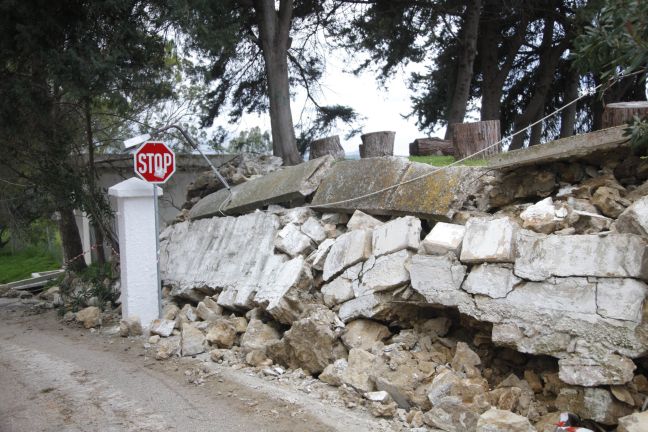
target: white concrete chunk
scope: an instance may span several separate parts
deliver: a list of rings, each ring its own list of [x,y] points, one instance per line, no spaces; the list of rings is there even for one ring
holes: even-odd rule
[[[448,252],[452,252],[458,256],[460,255],[463,240],[465,233],[465,227],[461,225],[438,222],[422,242],[423,251],[428,254],[435,255],[444,255]]]
[[[552,278],[543,282],[528,282],[517,285],[506,297],[506,304],[513,308],[540,310],[547,309],[571,313],[596,314],[597,310],[596,299],[596,286],[595,282],[589,282],[587,278]]]
[[[326,239],[318,246],[317,250],[313,251],[308,257],[307,260],[311,265],[312,268],[322,272],[325,260],[332,246],[336,241],[333,239]]]
[[[296,224],[290,223],[280,230],[275,239],[275,246],[278,250],[287,254],[293,257],[305,253],[309,253],[312,249],[312,244],[310,238],[299,230],[299,228]]]
[[[323,267],[323,277],[325,281],[328,281],[345,269],[359,262],[367,259],[371,254],[371,247],[372,235],[371,231],[361,229],[348,232],[337,238],[329,252]]]
[[[382,291],[407,284],[410,280],[409,272],[406,267],[412,257],[413,253],[406,250],[402,250],[388,255],[381,256],[375,259],[370,259],[365,262],[362,270],[361,281],[356,292],[356,296],[364,295],[369,292],[375,292]]]
[[[420,243],[421,223],[418,218],[411,216],[405,216],[391,221],[374,229],[372,245],[373,249],[373,253],[376,257],[406,249],[417,250]]]
[[[597,311],[602,316],[608,318],[631,321],[637,323],[641,323],[644,302],[648,291],[648,287],[644,282],[633,279],[605,278],[600,278],[597,284]]]
[[[353,285],[354,281],[346,278],[343,274],[334,279],[330,282],[324,285],[321,289],[322,295],[323,293],[324,302],[329,308],[345,302],[354,298],[354,292]]]
[[[472,218],[466,224],[466,230],[461,252],[461,261],[467,263],[490,262],[513,262],[515,257],[515,240],[518,227],[510,218],[503,218],[491,220]]]
[[[389,308],[388,303],[392,300],[392,296],[390,292],[380,292],[378,293],[370,293],[353,299],[346,302],[341,305],[338,314],[341,320],[345,323],[358,318],[374,318]]]
[[[301,227],[301,231],[309,237],[314,241],[319,244],[327,238],[327,234],[321,222],[313,217],[309,217],[304,223]]]
[[[631,233],[640,235],[648,239],[648,196],[644,197],[639,199],[621,213],[614,225],[617,232],[624,233]]]
[[[348,230],[370,230],[382,225],[383,225],[383,222],[359,210],[356,210],[348,222],[347,225]]]
[[[442,256],[414,255],[411,260],[409,271],[410,273],[412,288],[424,296],[429,303],[440,304],[448,306],[456,306],[462,303],[471,301],[470,295],[460,289],[466,273],[466,267],[461,264],[457,259],[450,254]]]
[[[152,321],[149,329],[150,333],[154,335],[158,335],[162,337],[169,337],[172,333],[175,326],[175,320],[161,319],[157,319]]]
[[[504,298],[521,280],[513,274],[512,266],[506,267],[499,265],[485,263],[473,267],[462,286],[462,289],[472,294],[479,294],[488,296],[492,298]]]
[[[573,276],[620,277],[638,278],[646,280],[648,276],[648,252],[646,248],[646,243],[640,236],[629,234],[609,234],[605,236],[593,235],[580,235],[562,236],[537,234],[530,231],[523,230],[518,233],[517,244],[517,258],[515,264],[515,274],[519,277],[530,280],[539,281],[555,276],[565,277]]]

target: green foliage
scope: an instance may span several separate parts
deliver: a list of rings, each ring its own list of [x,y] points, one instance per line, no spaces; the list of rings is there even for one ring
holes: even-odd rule
[[[642,156],[648,155],[648,118],[639,119],[636,115],[633,121],[628,128],[624,129],[624,136],[629,136],[631,147],[635,155]]]
[[[42,248],[32,247],[13,254],[7,251],[0,252],[0,283],[5,283],[25,279],[31,277],[31,273],[59,269],[61,265],[60,257]]]
[[[435,166],[446,166],[456,161],[453,156],[410,156],[408,160],[415,162],[423,163]],[[461,165],[466,166],[486,166],[487,163],[486,160],[480,159],[470,159],[461,163]]]
[[[272,144],[269,132],[267,131],[261,132],[261,129],[257,126],[250,129],[241,131],[238,136],[230,141],[228,146],[228,150],[233,153],[248,152],[253,153],[268,154],[272,153]]]
[[[61,281],[60,288],[63,305],[59,313],[63,314],[69,310],[76,312],[87,305],[89,300],[93,297],[97,299],[98,305],[101,309],[105,308],[109,302],[114,304],[118,298],[119,293],[113,290],[114,282],[117,276],[113,272],[110,262],[102,265],[94,263],[85,269],[77,274],[70,273]]]

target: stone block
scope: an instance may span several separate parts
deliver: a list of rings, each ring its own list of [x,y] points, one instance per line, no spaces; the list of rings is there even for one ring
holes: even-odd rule
[[[310,269],[301,255],[282,265],[267,281],[265,285],[259,289],[254,298],[254,302],[281,323],[290,324],[298,318],[308,304],[316,303],[316,297],[311,290],[313,281]]]
[[[568,384],[592,387],[607,385],[618,385],[625,384],[632,380],[636,367],[630,359],[614,354],[609,354],[599,359],[588,358],[582,355],[571,355],[559,360],[559,376],[562,381]]]
[[[522,281],[513,274],[512,266],[504,267],[506,264],[500,265],[484,263],[473,267],[463,284],[462,289],[472,294],[479,294],[488,296],[492,298],[501,298],[506,297],[508,293],[512,291],[514,286]]]
[[[451,252],[458,256],[459,256],[465,232],[465,227],[462,225],[450,224],[442,222],[438,222],[424,239],[421,244],[424,253],[435,255],[444,255],[448,252]]]
[[[301,227],[301,231],[305,234],[312,240],[318,244],[322,242],[327,238],[327,234],[321,222],[314,217],[310,217],[303,223]]]
[[[323,286],[321,289],[324,299],[325,304],[330,307],[343,303],[354,298],[355,296],[353,285],[358,283],[357,280],[357,276],[362,266],[361,262],[349,268],[339,276]],[[353,273],[356,273],[356,278],[349,275]],[[349,271],[357,268],[355,272]]]
[[[471,296],[465,292],[461,290],[461,285],[464,279],[466,272],[466,267],[459,262],[452,254],[441,256],[415,255],[412,257],[409,270],[413,289],[425,297],[428,302],[448,306],[455,306],[465,302],[472,302]]]
[[[589,282],[587,278],[552,278],[543,282],[527,282],[518,284],[506,297],[504,302],[512,308],[542,310],[563,311],[567,313],[596,314],[597,310],[596,297],[596,283]]]
[[[502,410],[495,408],[491,408],[480,416],[477,422],[476,432],[534,432],[535,430],[527,418],[507,410]]]
[[[362,268],[361,281],[357,286],[356,292],[356,296],[360,296],[370,292],[384,291],[393,288],[405,285],[410,282],[410,276],[407,267],[413,253],[406,250],[400,250],[398,252],[376,258],[373,256],[364,263]]]
[[[376,342],[381,341],[391,336],[391,333],[387,326],[374,321],[363,319],[358,319],[348,323],[342,336],[342,341],[348,349],[356,348],[369,351]]]
[[[373,255],[377,257],[407,249],[415,251],[418,250],[420,242],[421,224],[419,219],[411,216],[397,218],[374,229],[372,245],[373,249]]]
[[[600,278],[597,283],[597,312],[602,316],[608,318],[631,321],[638,324],[641,323],[643,308],[646,296],[648,293],[648,286],[643,282],[634,279]]]
[[[461,252],[461,261],[468,263],[493,262],[513,262],[515,258],[515,241],[518,228],[516,224],[509,218],[503,218],[491,220],[474,218],[469,220],[466,225],[466,229]]]
[[[347,268],[359,262],[367,259],[371,254],[371,247],[372,235],[371,231],[363,230],[355,230],[344,234],[337,238],[335,242],[329,251],[323,269],[323,277],[326,282],[339,274]]]
[[[172,333],[175,326],[175,320],[163,319],[159,319],[151,322],[150,327],[150,333],[154,335],[158,335],[162,337],[169,337]]]
[[[271,204],[280,204],[303,200],[317,189],[322,179],[329,171],[334,160],[330,155],[272,172],[262,177],[248,181],[233,187],[231,195],[226,189],[222,189],[207,196],[196,203],[190,211],[190,219],[197,219],[221,215],[221,211],[226,214],[244,214]]]
[[[648,410],[643,412],[639,412],[623,417],[619,419],[618,424],[617,432],[648,432]]]
[[[357,230],[359,229],[370,230],[383,225],[383,222],[357,209],[347,223],[347,230]]]
[[[320,271],[322,271],[324,266],[325,260],[332,246],[335,242],[335,239],[327,239],[319,244],[318,248],[309,255],[307,259],[313,269]]]
[[[380,292],[378,293],[369,293],[346,302],[341,305],[338,313],[341,320],[345,323],[358,318],[379,318],[389,311],[391,307],[389,304],[392,299],[392,294],[389,292]]]
[[[648,238],[648,195],[639,199],[621,213],[614,225],[616,231],[620,233],[628,233],[640,235],[645,238]]]
[[[304,234],[296,224],[289,223],[277,233],[274,244],[278,250],[285,253],[294,258],[295,256],[310,252],[312,249],[312,245],[310,237]]]
[[[646,248],[646,243],[641,237],[630,234],[586,235],[572,235],[564,236],[536,234],[530,231],[520,230],[517,239],[517,257],[515,263],[515,274],[519,277],[530,280],[539,281],[554,276],[566,277],[571,276],[582,276],[635,278],[647,280],[648,276],[648,252]]]

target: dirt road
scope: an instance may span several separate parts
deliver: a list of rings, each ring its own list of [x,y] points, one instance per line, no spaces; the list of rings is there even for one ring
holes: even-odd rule
[[[142,339],[121,338],[66,325],[60,322],[53,311],[30,316],[25,305],[18,300],[0,298],[0,432],[27,431],[288,431],[385,430],[385,426],[365,414],[331,406],[307,394],[208,361],[201,363],[199,359],[178,359],[161,362],[147,356]],[[192,369],[200,368],[206,377],[201,385],[189,382],[188,375]]]

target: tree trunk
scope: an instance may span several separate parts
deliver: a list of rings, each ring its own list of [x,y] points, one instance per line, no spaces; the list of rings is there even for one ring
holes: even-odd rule
[[[455,151],[455,159],[459,160],[476,153],[500,141],[500,124],[499,120],[484,121],[471,123],[460,123],[452,125],[452,138]],[[482,152],[477,155],[478,158],[483,158],[500,152],[500,144]]]
[[[341,160],[345,158],[345,153],[340,143],[339,135],[335,135],[333,136],[314,140],[310,145],[310,154],[309,159],[312,160],[327,155],[331,155],[337,160]]]
[[[361,135],[362,143],[359,147],[360,157],[365,158],[387,156],[392,156],[393,152],[395,137],[395,132],[385,131],[380,132],[375,132]]]
[[[104,237],[103,232],[101,228],[95,225],[93,225],[94,234],[95,238],[96,248],[97,264],[102,265],[106,263],[106,258],[104,248]]]
[[[455,150],[451,140],[444,140],[437,138],[419,138],[421,139],[416,139],[409,145],[410,155],[417,156],[428,156],[432,155],[441,156],[454,156]]]
[[[631,123],[636,115],[640,118],[648,117],[648,102],[644,101],[635,101],[633,102],[619,102],[606,105],[602,117],[602,128],[607,128],[615,126]]]
[[[574,135],[577,110],[577,103],[573,103],[562,111],[561,118],[561,126],[560,137],[562,138]],[[580,76],[578,72],[570,64],[570,68],[568,74],[564,100],[563,103],[569,103],[578,97],[578,91]]]
[[[517,117],[514,123],[514,131],[517,132],[525,129],[537,119],[541,117],[544,110],[545,103],[553,82],[555,70],[562,54],[569,43],[567,36],[557,45],[553,46],[553,37],[555,25],[554,17],[546,17],[541,46],[541,51],[535,87],[533,96],[522,114]],[[525,134],[521,133],[513,137],[509,150],[519,149],[523,147]],[[537,143],[532,140],[531,143]]]
[[[451,135],[450,125],[463,122],[467,107],[473,74],[473,66],[476,53],[480,15],[481,11],[481,0],[469,0],[467,5],[462,27],[462,35],[459,48],[460,52],[458,60],[455,85],[454,89],[448,110],[447,121],[448,127],[446,131],[445,139],[449,139]]]
[[[82,253],[84,253],[81,239],[73,210],[69,208],[61,208],[59,211],[60,218],[59,223],[59,227],[65,260],[68,269],[75,271],[79,271],[84,269],[87,267]]]
[[[293,165],[303,162],[297,148],[290,103],[290,96],[287,53],[290,42],[289,33],[291,25],[293,6],[293,0],[281,0],[279,11],[275,10],[275,0],[254,0],[254,6],[259,27],[259,35],[262,52],[264,57],[266,74],[268,85],[268,93],[273,144],[273,154],[282,158],[285,165]]]

